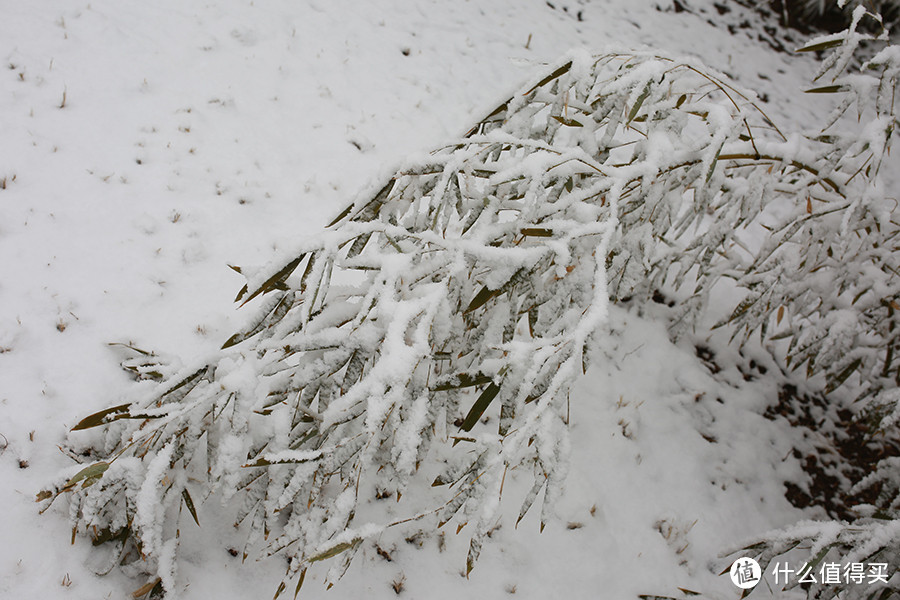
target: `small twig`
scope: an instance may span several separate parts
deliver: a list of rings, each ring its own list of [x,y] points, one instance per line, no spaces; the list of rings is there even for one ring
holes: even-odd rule
[[[755,143],[754,137],[752,131],[745,117],[743,120],[749,136],[751,144],[755,153],[757,161],[760,157],[760,153]]]

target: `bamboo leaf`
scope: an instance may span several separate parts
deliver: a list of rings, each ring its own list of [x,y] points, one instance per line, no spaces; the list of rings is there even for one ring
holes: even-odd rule
[[[471,208],[462,224],[462,233],[465,234],[468,230],[472,228],[482,213],[484,212],[485,204],[479,203],[475,203]]]
[[[471,430],[481,417],[487,408],[500,391],[500,387],[492,382],[481,394],[472,407],[466,416],[460,429],[467,432]]]
[[[277,600],[277,599],[286,588],[286,585],[283,580],[282,582],[280,582],[278,587],[273,597],[273,600]]]
[[[347,252],[346,258],[349,259],[359,255],[362,251],[372,236],[371,232],[359,236],[354,241]]]
[[[808,564],[808,571],[805,572],[807,573],[818,567],[818,566],[826,556],[830,550],[838,544],[833,543],[827,545],[820,550],[812,559]],[[798,572],[798,575],[802,574]]]
[[[552,118],[560,123],[565,126],[572,127],[583,127],[583,124],[577,121],[572,119],[568,119],[560,116],[555,115],[551,115]]]
[[[176,384],[160,394],[160,398],[172,395],[176,392],[180,393],[170,398],[171,401],[177,401],[183,398],[194,388],[198,385],[201,378],[207,371],[207,367],[203,366],[180,381]],[[148,415],[140,414],[129,414],[125,415],[121,415],[111,420],[116,420],[120,418],[152,418]]]
[[[391,178],[371,200],[367,202],[353,218],[353,220],[360,221],[369,221],[373,220],[380,210],[380,206],[384,203],[393,187],[397,179]],[[325,227],[329,228],[336,225],[350,214],[356,204],[352,204],[347,207],[330,223]]]
[[[466,561],[466,577],[468,577],[474,567],[477,560],[480,555],[483,543],[483,534],[478,534],[471,539],[469,550]]]
[[[132,593],[133,598],[139,598],[144,596],[150,593],[159,585],[161,585],[161,580],[158,576],[157,578],[149,582]]]
[[[711,180],[716,168],[720,155],[722,149],[721,145],[716,152],[712,160],[705,179],[707,184]]]
[[[269,459],[263,457],[259,458],[254,462],[242,465],[243,468],[264,467],[273,465],[294,464],[299,464],[317,460],[322,457],[322,451],[320,450],[309,452],[309,456],[292,456],[283,458]]]
[[[545,228],[524,228],[520,231],[523,236],[538,237],[553,237],[553,230]]]
[[[200,525],[195,506],[187,488],[184,488],[182,491],[183,500],[188,510],[198,526],[199,527]]]
[[[477,441],[475,438],[463,436],[449,436],[449,438],[453,440],[452,446],[450,447],[455,447],[458,443],[465,442],[474,443]]]
[[[466,486],[454,497],[445,506],[439,517],[438,524],[439,528],[448,523],[460,509],[474,494],[476,490],[476,486],[472,485],[481,475],[480,473],[470,473],[464,486]]]
[[[273,290],[282,285],[297,267],[307,254],[303,253],[288,263],[281,269],[264,282],[251,294],[247,298],[242,304],[246,304],[259,295]]]
[[[308,562],[316,562],[328,559],[338,555],[356,546],[362,541],[361,538],[357,538],[350,542],[342,542],[310,558]]]
[[[819,348],[814,348],[808,353],[807,365],[807,369],[806,374],[807,378],[811,378],[815,374],[817,365],[816,366],[816,361],[818,357],[818,352]],[[800,361],[797,366],[799,367],[803,362]]]
[[[326,227],[331,227],[335,225],[347,216],[349,215],[354,205],[349,205],[337,215],[337,217],[330,222]]]
[[[287,292],[280,295],[262,309],[255,320],[254,324],[245,328],[232,336],[223,344],[222,349],[226,349],[235,345],[255,335],[274,323],[278,321],[287,313],[294,297],[293,292]]]
[[[527,315],[528,324],[530,337],[534,338],[535,334],[534,329],[537,323],[539,315],[538,312],[538,307],[535,306],[529,309]]]
[[[501,402],[500,419],[498,430],[499,435],[503,436],[507,435],[515,419],[516,407],[515,398],[507,394],[503,401]]]
[[[101,461],[88,466],[81,470],[66,483],[63,489],[69,489],[75,486],[78,482],[92,480],[102,477],[103,473],[109,468],[109,463]]]
[[[844,42],[843,38],[838,38],[836,39],[829,39],[802,47],[796,50],[796,52],[816,52],[840,46]]]
[[[830,378],[825,390],[826,394],[831,393],[843,384],[862,364],[862,358],[857,358],[848,365],[836,375],[832,378]]]
[[[103,410],[86,417],[72,428],[72,431],[82,430],[104,425],[116,419],[117,418],[106,418],[112,415],[118,415],[127,412],[132,404],[123,404]]]
[[[492,378],[480,372],[473,374],[463,372],[449,377],[436,385],[432,391],[446,391],[482,385],[491,382]]]
[[[512,97],[496,108],[488,115],[482,119],[462,137],[468,138],[477,132],[480,131],[483,126],[490,122],[498,120],[502,120],[502,118],[498,119],[493,118],[503,114],[508,108],[509,104],[512,100]]]
[[[361,350],[357,349],[351,356],[347,363],[347,367],[340,387],[342,393],[344,393],[358,381],[359,381],[364,367],[369,357]]]
[[[500,294],[499,290],[491,290],[484,286],[476,295],[465,310],[464,313],[468,313],[477,309],[484,305],[492,298]]]
[[[566,73],[571,69],[572,63],[573,62],[569,61],[538,82],[538,83],[523,94],[524,96],[529,94],[538,88],[543,86]]]
[[[304,568],[301,572],[297,585],[295,589],[294,600],[296,600],[299,594],[301,588],[304,582],[307,571],[307,568]]]
[[[308,278],[312,271],[314,267],[316,262],[317,256],[316,254],[312,254],[307,262],[305,269],[302,275],[301,275],[299,287],[301,293],[306,291],[307,282]]]
[[[519,523],[525,516],[533,504],[542,487],[546,484],[547,478],[542,479],[537,479],[526,496],[520,509],[520,512],[517,518],[515,527],[517,527]]]
[[[99,531],[93,533],[91,542],[93,546],[98,546],[111,541],[125,541],[131,532],[128,527],[124,527],[115,531],[114,531],[109,528],[105,528]]]
[[[804,91],[804,93],[834,93],[846,91],[848,90],[847,86],[841,85],[830,85],[809,89]]]
[[[713,325],[712,329],[717,329],[733,323],[746,313],[760,300],[760,296],[756,294],[751,294],[739,303],[730,316],[722,319]]]
[[[632,107],[626,120],[626,125],[635,119],[642,105],[650,94],[651,90],[651,82],[648,81]]]

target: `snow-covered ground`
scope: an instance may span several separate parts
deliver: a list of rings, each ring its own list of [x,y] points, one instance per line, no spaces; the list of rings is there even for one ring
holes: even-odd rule
[[[760,94],[771,117],[792,127],[813,124],[817,114],[799,93],[815,67],[811,58],[776,52],[752,29],[742,28],[736,3],[726,15],[707,0],[670,4],[665,0],[508,0],[441,2],[434,0],[223,0],[214,3],[46,0],[5,4],[0,22],[0,465],[3,544],[0,548],[0,598],[125,598],[146,582],[117,572],[98,578],[89,540],[71,540],[64,501],[39,517],[33,497],[70,460],[58,450],[70,428],[86,415],[119,402],[133,384],[120,369],[113,342],[128,342],[188,358],[219,347],[243,322],[232,300],[243,280],[226,265],[263,265],[280,249],[324,226],[365,185],[408,155],[453,138],[542,65],[574,46],[634,48],[645,46],[694,55]],[[453,531],[389,536],[365,547],[341,582],[326,593],[320,572],[311,571],[302,593],[305,598],[397,597],[426,598],[634,598],[640,594],[684,597],[690,589],[710,598],[734,598],[739,592],[724,575],[720,553],[753,536],[812,515],[793,508],[784,498],[783,481],[803,479],[786,422],[762,418],[777,391],[763,376],[749,383],[735,369],[736,356],[717,357],[724,370],[714,377],[689,340],[670,344],[660,317],[638,316],[618,307],[592,367],[571,398],[572,467],[557,519],[539,535],[536,515],[513,527],[518,506],[511,506],[467,581],[464,576],[467,541]],[[279,559],[244,563],[228,554],[231,531],[211,507],[200,514],[201,528],[185,532],[178,575],[183,598],[268,598],[285,570]]]

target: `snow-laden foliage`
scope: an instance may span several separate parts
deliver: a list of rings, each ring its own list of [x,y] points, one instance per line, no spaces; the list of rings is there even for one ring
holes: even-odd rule
[[[812,40],[803,50],[828,50],[817,79],[826,84],[810,91],[843,95],[818,139],[828,145],[829,151],[823,155],[820,176],[837,182],[827,200],[816,194],[807,195],[807,208],[781,220],[741,281],[751,292],[736,311],[735,320],[765,329],[772,307],[779,307],[777,321],[789,323],[776,337],[790,337],[787,360],[795,369],[805,363],[807,374],[825,373],[827,393],[843,387],[853,399],[865,401],[859,415],[873,432],[894,432],[900,408],[900,365],[896,360],[900,306],[900,260],[897,238],[899,224],[897,199],[887,196],[878,177],[898,124],[894,104],[900,70],[900,48],[887,44],[884,31],[878,38],[856,32],[861,20],[869,19],[880,25],[879,17],[857,6],[850,28],[841,33]],[[852,522],[808,522],[763,536],[760,541],[749,546],[764,568],[778,569],[778,557],[802,559],[791,568],[807,573],[814,583],[806,590],[810,598],[885,598],[900,595],[900,584],[893,571],[900,560],[900,472],[896,457],[880,461],[869,475],[855,485],[852,493],[874,489],[878,504],[855,507],[858,518]],[[862,72],[849,72],[854,52],[862,39],[881,42],[885,47],[863,65]],[[867,571],[864,585],[849,571],[855,563],[866,569],[885,564],[891,569],[884,578],[870,577]],[[828,568],[841,570],[838,584],[825,573]],[[855,118],[849,127],[841,119],[850,111]],[[796,578],[788,582],[791,587],[800,581]]]
[[[833,50],[825,59],[817,81],[823,84],[808,91],[815,93],[839,93],[844,95],[820,134],[809,138],[794,138],[795,150],[789,152],[799,172],[785,184],[794,186],[793,202],[780,204],[778,217],[761,221],[769,231],[764,244],[735,280],[749,292],[728,321],[743,326],[745,338],[758,327],[766,338],[775,311],[775,339],[790,338],[786,361],[795,369],[805,364],[808,377],[823,372],[829,393],[849,381],[858,398],[878,397],[900,383],[900,366],[894,359],[900,292],[896,250],[898,229],[896,200],[888,198],[878,177],[897,124],[893,103],[900,57],[895,46],[887,47],[864,66],[875,74],[845,73],[860,40],[872,37],[854,31],[866,11],[857,9],[851,30],[814,40],[801,50]],[[858,121],[848,128],[841,118],[855,106]],[[808,185],[813,178],[821,184]]]
[[[160,589],[173,590],[180,521],[198,518],[201,505],[214,497],[237,508],[236,521],[248,535],[244,553],[281,554],[290,560],[285,583],[319,561],[336,558],[330,576],[339,577],[362,542],[387,528],[415,520],[473,525],[467,568],[471,569],[498,514],[505,479],[513,469],[533,473],[532,489],[521,499],[520,520],[544,490],[541,523],[550,516],[566,473],[568,385],[587,366],[590,337],[601,334],[609,300],[651,297],[657,289],[687,286],[695,292],[683,302],[674,332],[683,331],[701,316],[711,288],[722,277],[733,278],[751,294],[725,324],[749,331],[776,323],[792,341],[792,362],[828,372],[839,385],[850,365],[864,389],[876,363],[889,374],[895,272],[887,248],[895,227],[890,212],[866,184],[880,159],[876,127],[862,143],[784,135],[753,102],[753,96],[695,62],[647,53],[572,54],[559,61],[500,105],[459,140],[401,166],[390,178],[359,197],[320,236],[299,242],[293,252],[268,269],[252,274],[237,300],[255,307],[256,315],[216,353],[181,369],[141,353],[125,365],[140,377],[158,381],[151,392],[85,418],[75,430],[104,426],[85,462],[38,497],[46,503],[65,493],[76,529],[116,548],[110,565],[128,561],[154,576]],[[400,496],[418,479],[444,493],[431,509],[391,522],[364,520],[372,494]],[[761,247],[753,242],[766,227],[773,235]]]

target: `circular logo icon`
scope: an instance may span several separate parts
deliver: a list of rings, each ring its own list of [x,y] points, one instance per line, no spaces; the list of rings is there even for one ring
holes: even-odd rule
[[[754,587],[760,582],[762,573],[759,564],[753,558],[741,557],[734,561],[730,570],[730,576],[733,584],[742,589],[749,589]]]

